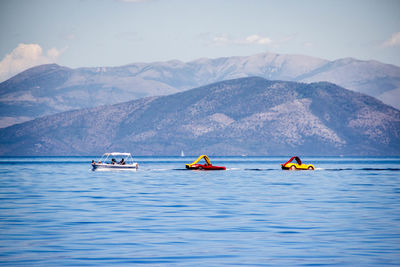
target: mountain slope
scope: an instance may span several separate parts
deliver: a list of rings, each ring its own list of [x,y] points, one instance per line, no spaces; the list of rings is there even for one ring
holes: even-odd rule
[[[343,59],[332,61],[298,55],[283,55],[266,53],[245,57],[234,57],[211,59],[201,59],[185,63],[180,61],[157,62],[151,63],[139,63],[118,67],[87,68],[71,69],[55,65],[44,65],[30,69],[0,84],[0,127],[59,112],[75,109],[93,107],[106,104],[111,104],[149,96],[165,95],[182,91],[214,82],[244,77],[257,76],[272,80],[284,80],[306,82],[328,81],[349,89],[371,95],[395,107],[400,108],[400,67],[381,63],[374,61],[362,61],[354,59]]]
[[[46,115],[54,114],[59,112],[121,102],[150,95],[159,95],[177,92],[177,89],[171,87],[163,83],[151,80],[147,81],[118,71],[114,71],[110,73],[103,73],[107,71],[100,69],[70,69],[53,64],[49,64],[32,68],[0,84],[0,127],[2,127],[25,121]]]
[[[31,155],[90,155],[101,154],[108,151],[128,151],[138,155],[176,155],[183,149],[186,154],[197,155],[202,153],[224,155],[293,155],[400,155],[400,112],[371,97],[347,90],[330,83],[319,83],[307,84],[291,82],[273,81],[253,77],[225,81],[167,96],[146,98],[115,105],[67,112],[49,116],[0,130],[0,154]]]

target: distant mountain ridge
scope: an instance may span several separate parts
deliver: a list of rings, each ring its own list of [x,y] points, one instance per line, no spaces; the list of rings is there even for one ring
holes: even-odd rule
[[[372,97],[345,89],[333,84],[324,82],[308,84],[292,82],[272,81],[257,77],[251,77],[225,81],[166,96],[149,97],[113,105],[66,112],[37,119],[0,130],[0,155],[96,155],[112,151],[128,151],[138,155],[177,155],[183,150],[186,155],[198,155],[204,153],[212,155],[388,155],[400,155],[400,111],[386,105]]]
[[[246,77],[257,76],[272,80],[283,80],[305,82],[329,81],[349,89],[371,95],[395,107],[400,108],[400,67],[373,61],[362,61],[349,58],[332,61],[300,55],[285,55],[267,53],[244,57],[233,57],[210,59],[205,58],[185,63],[175,60],[165,62],[139,63],[118,67],[108,67],[72,69],[52,64],[35,67],[23,72],[0,84],[0,128],[42,116],[64,111],[117,103],[149,96],[167,95],[211,83],[231,79]]]

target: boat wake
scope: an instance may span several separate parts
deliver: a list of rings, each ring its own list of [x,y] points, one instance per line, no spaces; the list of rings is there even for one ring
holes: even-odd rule
[[[139,169],[133,168],[119,169],[115,168],[111,168],[105,169],[107,168],[101,169],[95,169],[91,168],[93,169],[89,169],[96,172],[125,172],[129,171],[131,172],[135,172]]]
[[[392,171],[397,172],[395,171],[400,171],[400,168],[315,168],[315,171]],[[201,170],[181,168],[171,168],[173,169],[165,168],[161,168],[153,169],[149,168],[143,169],[142,167],[141,171],[154,171],[158,172],[171,171],[208,171],[206,170]],[[230,171],[241,171],[239,170],[248,171],[279,171],[282,169],[276,168],[243,168],[245,169],[239,168],[228,168],[225,170]],[[135,172],[140,170],[138,169],[95,169],[97,170],[90,169],[91,171],[102,172],[124,172],[128,171]]]
[[[314,170],[331,171],[352,171],[356,170],[363,171],[400,171],[400,168],[317,168]]]
[[[247,168],[243,170],[250,171],[268,171],[281,170],[279,169],[263,168]]]

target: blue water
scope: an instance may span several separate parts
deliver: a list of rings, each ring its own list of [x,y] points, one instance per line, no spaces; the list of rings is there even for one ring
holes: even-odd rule
[[[184,164],[193,161],[195,157],[138,157],[139,171],[90,171],[91,157],[19,157],[13,158],[0,158],[0,264],[6,266],[247,266],[359,266],[400,265],[400,158],[309,157],[302,160],[306,163],[314,163],[316,171],[282,171],[279,166],[290,157],[212,157],[213,164],[226,166],[228,171],[196,171],[184,170]]]

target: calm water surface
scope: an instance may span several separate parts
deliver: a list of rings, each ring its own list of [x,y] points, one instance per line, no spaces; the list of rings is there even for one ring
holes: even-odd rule
[[[90,157],[30,157],[26,158],[0,158],[0,265],[7,266],[124,266],[135,265],[158,266],[361,266],[400,265],[400,157],[384,158],[304,158],[305,163],[313,163],[318,169],[314,171],[282,171],[279,166],[289,158],[277,157],[212,157],[213,164],[227,166],[228,171],[196,171],[184,170],[184,164],[193,161],[196,157],[137,157],[140,167],[139,171],[90,171]]]

